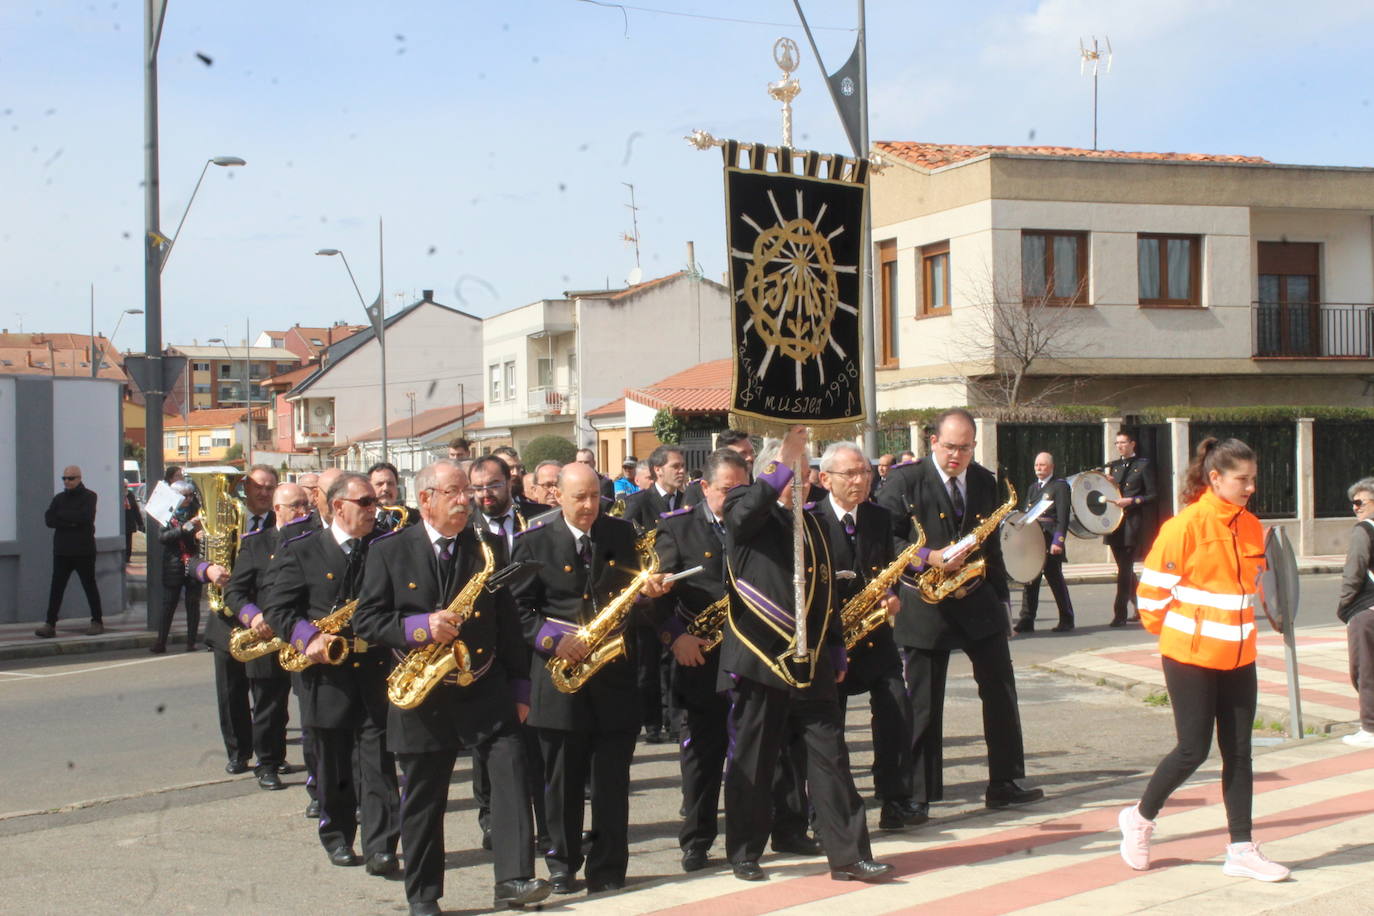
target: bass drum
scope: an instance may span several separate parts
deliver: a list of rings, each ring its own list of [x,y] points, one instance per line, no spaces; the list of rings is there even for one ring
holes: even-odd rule
[[[1121,497],[1120,489],[1112,478],[1103,472],[1093,470],[1080,473],[1066,479],[1070,489],[1071,510],[1069,529],[1074,536],[1084,539],[1098,538],[1112,533],[1119,527],[1124,516],[1124,510],[1110,501]]]
[[[1043,535],[1038,522],[1022,523],[1025,513],[1013,510],[1007,517],[1000,529],[999,536],[1005,566],[1010,578],[1022,584],[1029,583],[1041,574],[1045,560],[1046,549]]]

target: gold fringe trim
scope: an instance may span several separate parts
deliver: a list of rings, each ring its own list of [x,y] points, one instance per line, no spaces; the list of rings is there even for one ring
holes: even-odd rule
[[[827,440],[854,439],[863,434],[870,426],[865,419],[846,419],[834,421],[771,420],[752,414],[744,414],[731,411],[729,415],[730,427],[758,436],[780,438],[784,436],[796,425],[805,425],[811,429],[813,438]]]

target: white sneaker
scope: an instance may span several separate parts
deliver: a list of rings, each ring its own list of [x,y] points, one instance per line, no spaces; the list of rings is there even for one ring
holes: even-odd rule
[[[1120,853],[1124,861],[1135,870],[1148,870],[1150,859],[1150,842],[1155,826],[1155,822],[1144,818],[1138,811],[1138,805],[1125,808],[1119,813],[1118,824],[1123,836],[1120,846]]]
[[[1268,882],[1283,881],[1289,877],[1290,871],[1287,867],[1269,860],[1260,850],[1257,844],[1251,842],[1231,844],[1227,845],[1227,857],[1222,869],[1225,875],[1237,877],[1247,877]]]
[[[1358,731],[1350,735],[1343,736],[1342,741],[1348,745],[1364,748],[1374,748],[1374,734],[1362,728]]]

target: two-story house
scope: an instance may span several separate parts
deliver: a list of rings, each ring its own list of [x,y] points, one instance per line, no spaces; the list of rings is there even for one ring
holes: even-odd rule
[[[878,142],[873,151],[888,167],[874,174],[872,196],[879,409],[989,403],[1018,362],[1025,371],[1019,402],[1104,404],[1130,411],[1154,405],[1370,404],[1374,326],[1374,169],[1279,165],[1256,157]]]
[[[730,348],[730,299],[726,287],[691,272],[682,271],[615,290],[567,291],[562,298],[542,300],[489,317],[483,324],[484,410],[483,428],[473,432],[476,439],[510,441],[519,449],[538,435],[560,435],[587,447],[596,447],[597,433],[584,414],[621,396],[626,387],[645,383],[702,362],[727,356]]]
[[[265,380],[296,368],[302,362],[297,355],[279,348],[216,344],[168,345],[166,355],[186,357],[186,366],[169,396],[185,409],[211,409],[249,406],[250,401],[255,405],[265,405],[270,397],[261,384]]]

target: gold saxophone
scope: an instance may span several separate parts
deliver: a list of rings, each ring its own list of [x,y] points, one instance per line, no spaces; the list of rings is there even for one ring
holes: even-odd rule
[[[687,633],[706,642],[701,648],[703,654],[709,653],[719,645],[723,638],[724,628],[727,622],[729,609],[729,595],[728,591],[724,596],[712,603],[693,619],[686,627]]]
[[[238,549],[245,516],[243,504],[231,492],[241,475],[218,470],[202,470],[189,469],[184,472],[197,488],[202,509],[200,515],[204,531],[200,546],[200,552],[203,560],[231,571]],[[210,582],[206,588],[207,601],[211,612],[222,615],[226,613],[222,588]]]
[[[246,662],[276,652],[280,652],[289,647],[288,643],[279,637],[262,638],[250,627],[241,627],[234,630],[229,640],[229,652],[234,659],[240,662]]]
[[[331,613],[312,622],[320,632],[331,635],[337,635],[349,625],[358,605],[358,599],[354,598]],[[294,673],[299,673],[314,664],[306,655],[289,644],[284,644],[280,650],[279,662],[284,670]],[[339,665],[346,659],[350,650],[350,641],[345,639],[330,642],[327,652],[327,662],[332,665]]]
[[[918,577],[919,588],[925,601],[931,604],[936,604],[954,594],[966,589],[968,583],[974,579],[983,577],[986,573],[984,557],[980,556],[975,560],[965,563],[952,573],[946,573],[940,569],[932,567]],[[1017,493],[1010,480],[1005,480],[1009,499],[971,532],[974,539],[973,550],[977,550],[988,537],[993,534],[1008,514],[1015,509],[1017,502]]]
[[[466,687],[473,682],[471,654],[463,640],[455,638],[454,642],[446,644],[432,643],[409,652],[387,677],[387,697],[392,704],[402,709],[411,709],[419,705],[445,676],[456,669],[457,685]],[[475,602],[495,567],[494,554],[485,539],[478,537],[484,561],[483,569],[470,578],[446,609],[457,616],[459,629],[473,613]]]
[[[917,540],[900,553],[893,562],[870,580],[863,589],[854,595],[846,602],[841,611],[841,620],[846,650],[850,651],[866,636],[887,620],[887,613],[882,601],[907,567],[918,559],[918,551],[925,545],[926,537],[923,529],[917,522],[916,526]]]
[[[581,662],[572,662],[553,656],[545,665],[554,685],[560,692],[571,694],[579,691],[595,673],[625,652],[623,625],[637,597],[652,576],[657,572],[659,559],[653,545],[656,535],[656,530],[646,534],[635,542],[641,568],[627,587],[601,610],[590,622],[578,629],[577,633],[588,649],[588,653]]]
[[[607,516],[618,518],[623,518],[627,507],[626,498],[622,495],[615,498],[612,505],[607,511]]]
[[[399,531],[413,523],[412,517],[405,505],[383,505],[378,507],[383,514],[381,527],[389,531]]]

